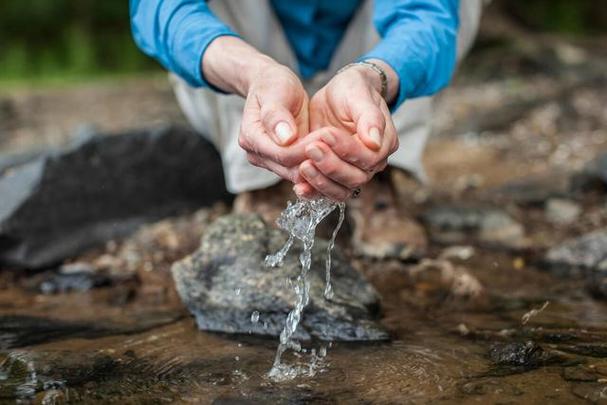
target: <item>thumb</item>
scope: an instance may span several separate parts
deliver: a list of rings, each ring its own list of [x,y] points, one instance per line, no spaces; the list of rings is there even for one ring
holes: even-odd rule
[[[297,137],[297,126],[294,118],[291,112],[283,106],[277,103],[269,103],[263,105],[261,109],[261,118],[263,126],[266,131],[278,145],[286,146],[292,143]]]
[[[356,125],[357,133],[362,142],[370,149],[375,150],[379,150],[382,144],[386,123],[385,117],[380,108],[376,105],[369,102],[359,103],[353,112],[354,118]]]

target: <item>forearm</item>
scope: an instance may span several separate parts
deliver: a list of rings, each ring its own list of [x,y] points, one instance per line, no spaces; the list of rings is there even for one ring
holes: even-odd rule
[[[246,97],[251,83],[256,76],[265,69],[278,64],[275,60],[257,50],[238,37],[226,36],[222,36],[217,38],[211,42],[203,56],[201,68],[206,81],[217,88],[225,92],[237,94],[241,96]]]

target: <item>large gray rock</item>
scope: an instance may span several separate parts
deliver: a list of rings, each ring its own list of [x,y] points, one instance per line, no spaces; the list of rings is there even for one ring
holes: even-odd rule
[[[432,239],[440,243],[452,244],[457,243],[477,243],[485,245],[509,248],[522,248],[525,244],[525,236],[523,226],[515,220],[506,212],[497,208],[460,205],[446,205],[442,206],[436,206],[423,214],[423,219],[427,226]]]
[[[143,223],[184,210],[210,204],[218,200],[227,198],[219,156],[211,145],[200,136],[188,130],[176,128],[161,128],[149,131],[138,131],[117,136],[91,136],[64,150],[48,153],[29,162],[13,167],[0,176],[0,264],[17,267],[36,268],[50,265],[76,254],[82,250],[109,239],[126,235]]]
[[[172,271],[178,291],[184,303],[195,317],[200,329],[219,332],[278,336],[283,328],[287,314],[294,306],[296,296],[286,280],[295,278],[300,272],[299,254],[301,250],[297,242],[286,257],[282,266],[275,268],[265,268],[264,259],[267,254],[276,252],[287,239],[281,231],[269,227],[256,215],[230,215],[219,218],[206,231],[199,249],[191,256],[173,265]],[[372,320],[372,313],[378,309],[378,296],[372,286],[365,281],[361,274],[348,265],[341,254],[336,250],[333,255],[332,279],[335,296],[330,302],[324,298],[324,273],[327,241],[317,240],[313,252],[313,260],[310,275],[310,302],[304,313],[302,321],[296,333],[296,338],[303,339],[318,338],[324,340],[358,341],[369,340],[385,340],[389,337],[380,325]],[[259,313],[258,321],[252,314]]]

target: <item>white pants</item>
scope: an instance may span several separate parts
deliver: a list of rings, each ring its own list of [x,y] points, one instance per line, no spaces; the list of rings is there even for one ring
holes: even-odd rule
[[[178,76],[171,74],[170,78],[179,104],[190,124],[217,147],[221,155],[228,190],[235,193],[267,187],[278,182],[279,178],[271,172],[251,165],[246,158],[246,153],[237,144],[244,102],[240,96],[219,94],[209,89],[198,89],[190,86]],[[269,0],[248,1],[236,0],[216,0],[208,3],[215,14],[254,47],[297,72],[297,60],[286,38],[281,25],[271,7]],[[406,101],[392,116],[399,137],[400,147],[389,159],[389,164],[406,170],[422,180],[425,178],[421,157],[429,134],[432,109],[432,97],[424,97]],[[328,69],[303,82],[305,88],[311,96],[330,80],[339,68],[353,61],[371,49],[380,39],[372,23],[372,0],[366,0],[354,16],[334,54]],[[459,61],[470,48],[477,30],[481,12],[482,0],[460,0],[460,27],[458,35],[457,55]]]

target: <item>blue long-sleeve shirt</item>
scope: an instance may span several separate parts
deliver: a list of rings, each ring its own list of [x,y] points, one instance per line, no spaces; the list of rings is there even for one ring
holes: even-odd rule
[[[393,108],[397,108],[406,99],[434,94],[448,84],[455,66],[459,0],[375,0],[373,22],[382,40],[359,60],[380,59],[390,65],[399,76],[400,86]],[[202,74],[201,64],[204,53],[208,45],[219,36],[236,34],[213,14],[204,0],[130,0],[130,13],[133,35],[136,43],[147,54],[155,58],[166,68],[176,73],[194,87],[209,87]],[[360,6],[361,0],[271,0],[272,5],[285,31],[286,36],[297,58],[299,73],[305,79],[328,67],[334,52],[356,10]]]

